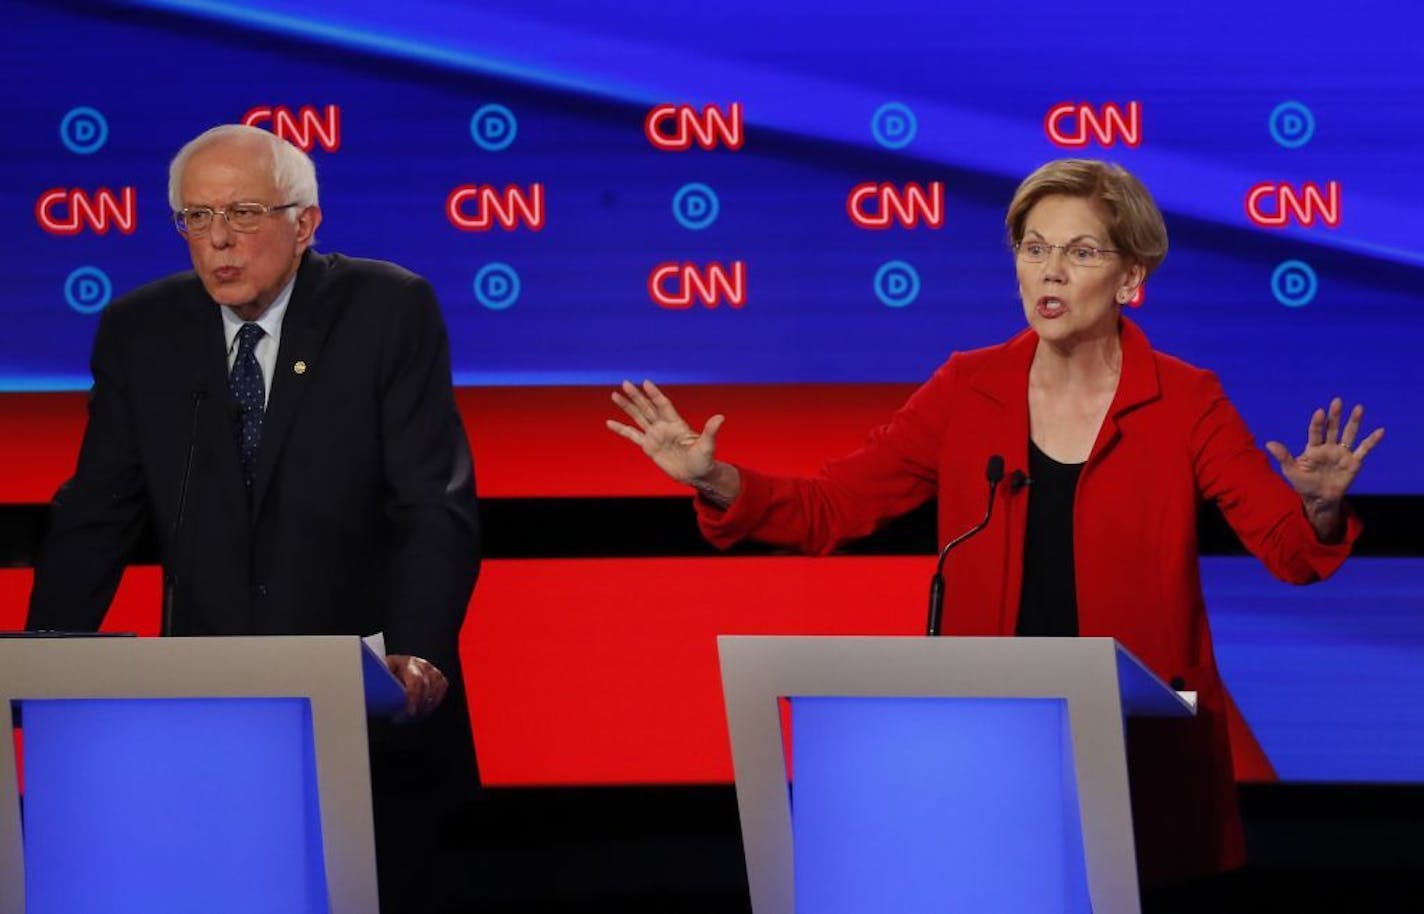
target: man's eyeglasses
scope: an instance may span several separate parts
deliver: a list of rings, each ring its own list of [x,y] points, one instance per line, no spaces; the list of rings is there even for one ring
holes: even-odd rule
[[[260,228],[264,218],[273,213],[299,206],[294,202],[276,206],[270,206],[258,203],[236,203],[223,208],[216,208],[203,206],[187,207],[173,214],[176,227],[182,233],[189,236],[203,235],[209,231],[216,216],[222,216],[233,231],[248,233],[256,232]]]
[[[1104,249],[1080,243],[1072,243],[1065,245],[1054,245],[1039,241],[1021,241],[1013,245],[1019,259],[1027,263],[1042,263],[1048,260],[1053,250],[1058,249],[1063,251],[1067,262],[1075,266],[1086,267],[1100,267],[1106,262],[1107,256],[1119,253],[1111,249]]]

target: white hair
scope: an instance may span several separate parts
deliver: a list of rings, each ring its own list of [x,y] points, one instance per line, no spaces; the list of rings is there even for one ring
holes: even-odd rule
[[[172,159],[169,169],[168,197],[170,208],[176,211],[182,209],[181,184],[185,168],[194,154],[212,145],[227,142],[252,145],[265,152],[269,160],[273,179],[283,199],[273,204],[295,203],[300,204],[288,212],[294,220],[303,208],[318,205],[318,190],[314,163],[308,155],[289,142],[264,129],[240,124],[227,124],[211,128],[185,144]]]

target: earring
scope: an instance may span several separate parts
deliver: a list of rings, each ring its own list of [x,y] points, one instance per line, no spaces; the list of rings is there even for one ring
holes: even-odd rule
[[[1123,290],[1119,290],[1116,295],[1116,301],[1120,304],[1126,304],[1128,301],[1130,296]]]

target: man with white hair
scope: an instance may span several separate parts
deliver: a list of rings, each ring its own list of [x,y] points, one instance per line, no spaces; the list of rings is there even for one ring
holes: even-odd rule
[[[129,554],[146,525],[154,531],[166,577],[165,635],[383,634],[388,666],[406,687],[408,724],[373,734],[373,765],[383,898],[392,899],[396,873],[389,863],[436,833],[432,809],[475,782],[476,774],[456,641],[481,560],[472,461],[452,392],[447,336],[433,290],[422,278],[391,264],[311,251],[321,217],[313,162],[296,147],[261,129],[230,124],[207,131],[184,146],[170,165],[169,197],[177,227],[189,249],[194,270],[146,285],[106,308],[94,344],[89,417],[74,476],[56,494],[32,592],[28,628],[91,631],[101,623]]]

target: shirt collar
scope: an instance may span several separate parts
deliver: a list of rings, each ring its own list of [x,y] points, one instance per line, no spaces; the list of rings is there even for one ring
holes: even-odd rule
[[[296,277],[295,272],[273,302],[255,322],[262,328],[266,336],[271,338],[274,345],[279,345],[282,322],[294,288]],[[245,323],[230,307],[220,306],[223,322],[226,344],[226,350],[230,355],[236,343],[237,334]]]

